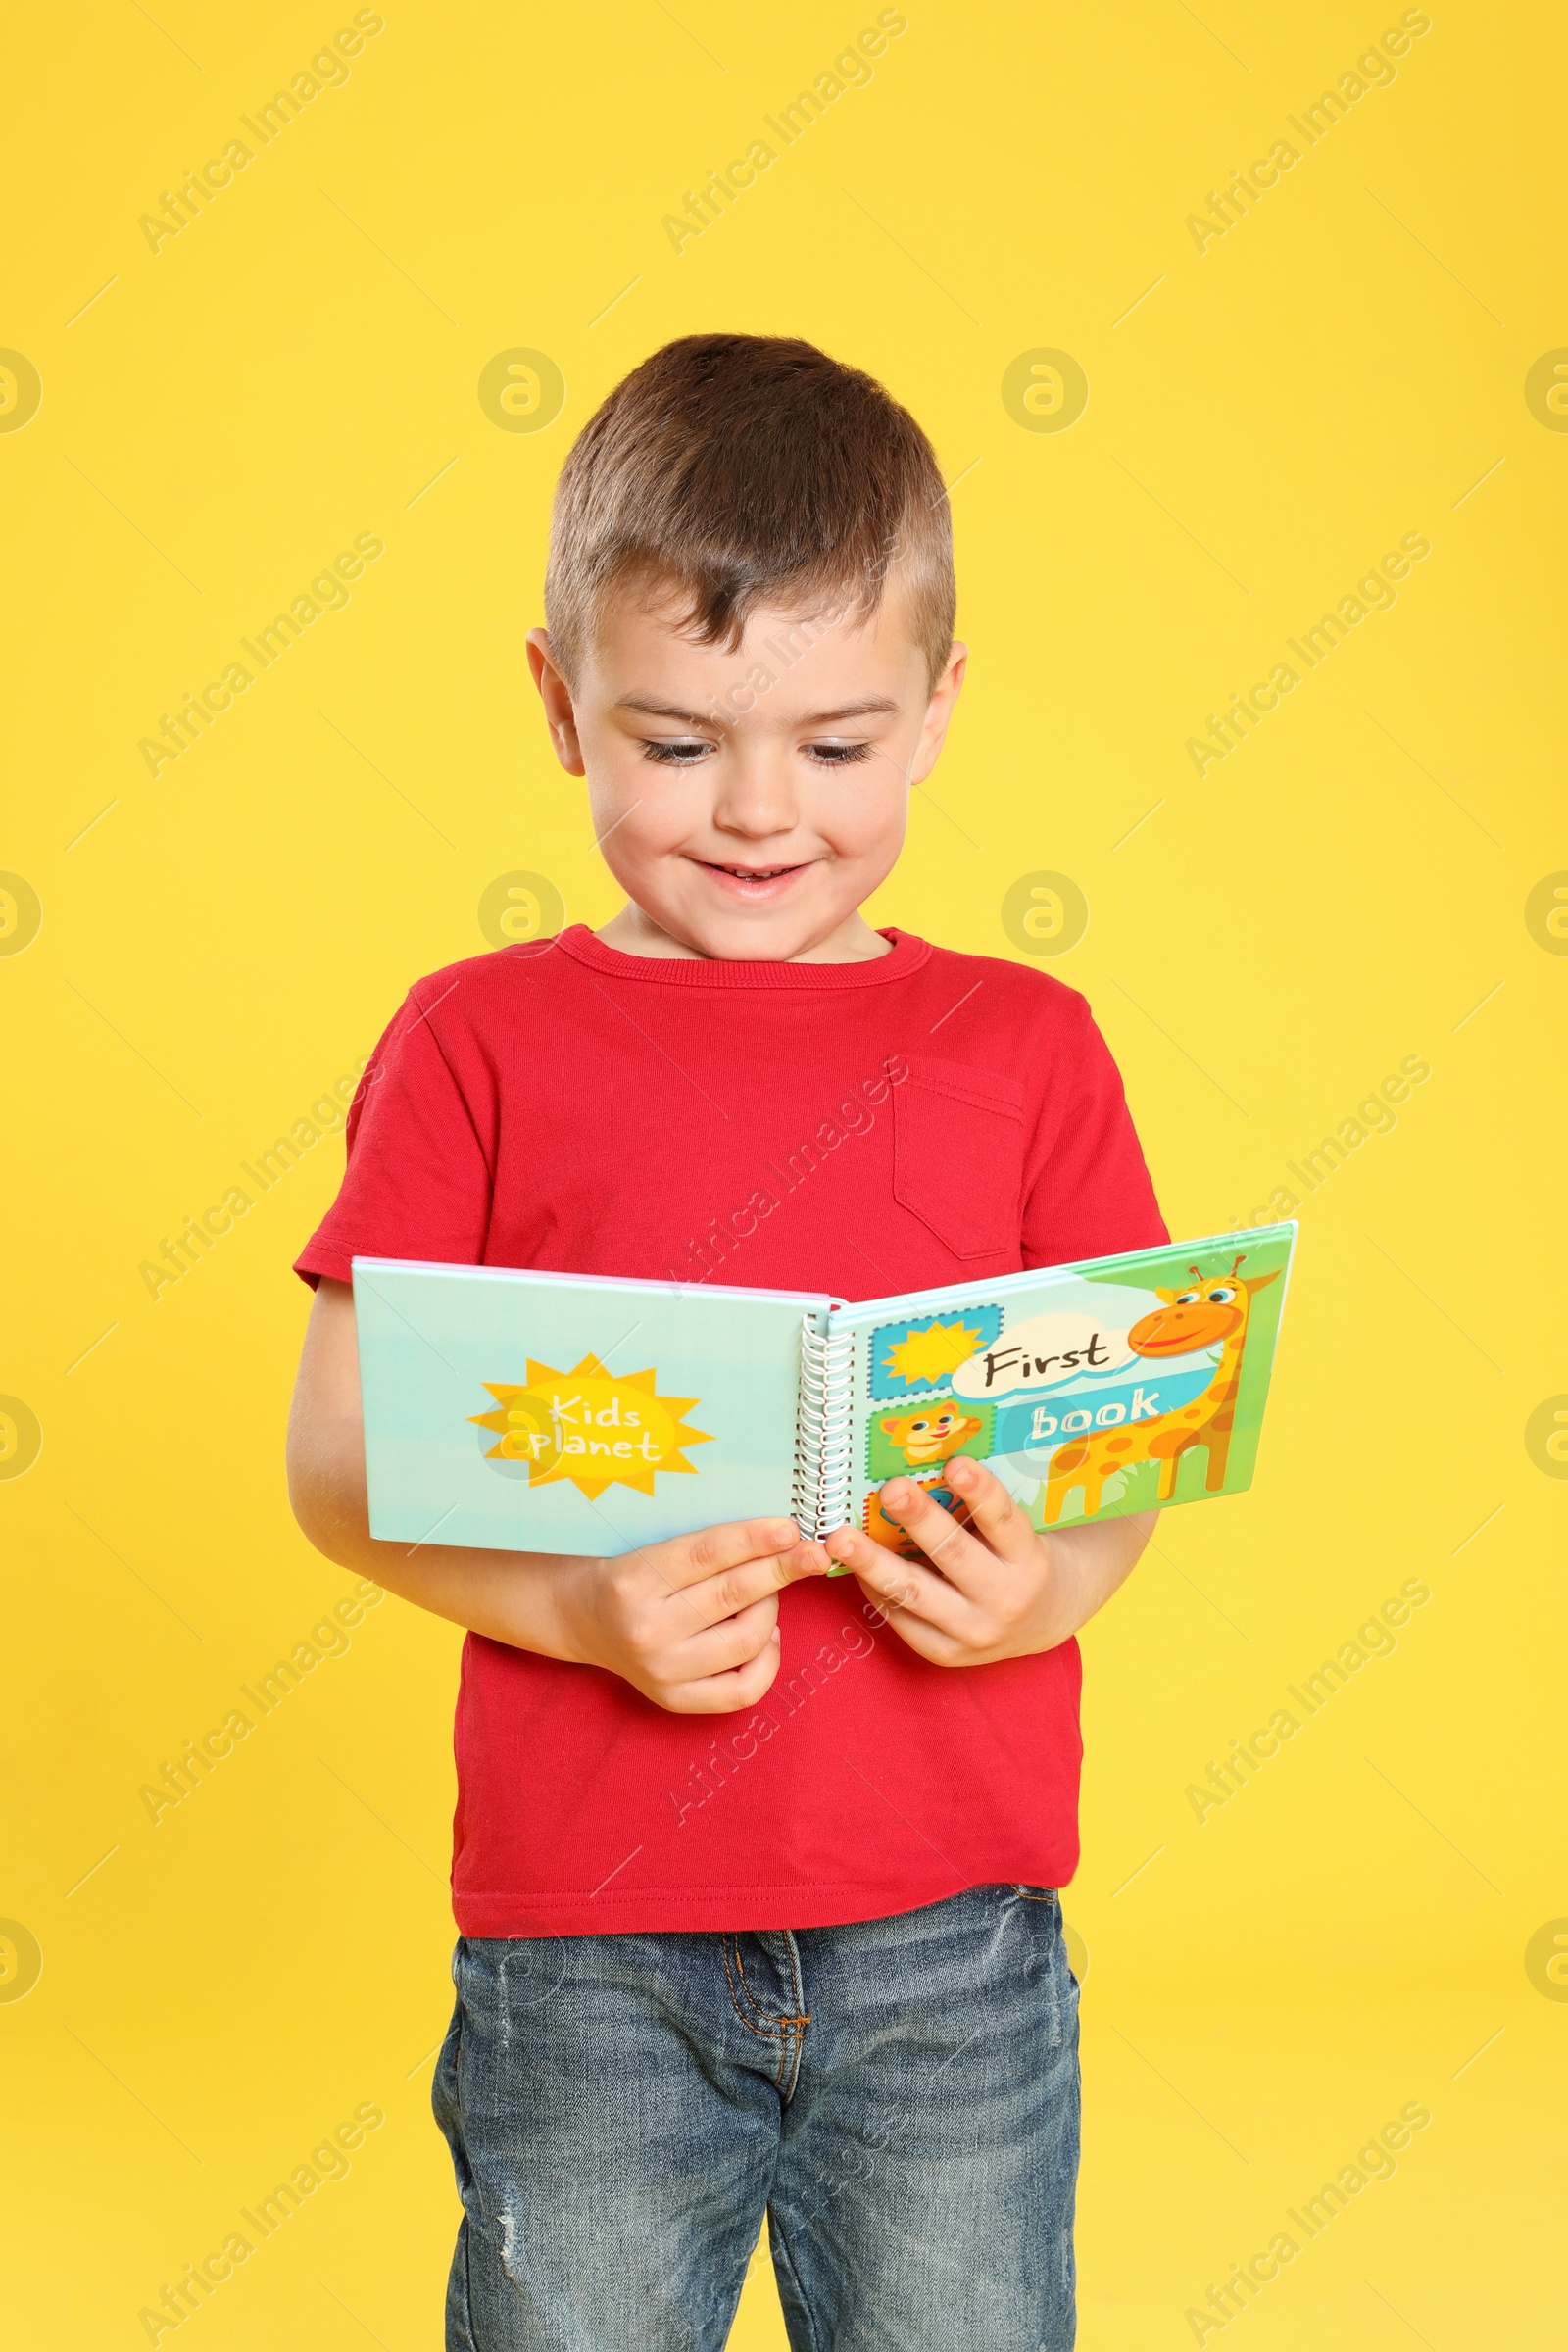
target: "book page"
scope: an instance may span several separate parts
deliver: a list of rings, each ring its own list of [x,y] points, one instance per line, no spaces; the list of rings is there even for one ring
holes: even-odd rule
[[[354,1278],[372,1536],[393,1541],[606,1555],[734,1519],[791,1513],[803,1314],[828,1306],[824,1297],[356,1258]]]
[[[959,1452],[985,1461],[1040,1530],[1240,1492],[1250,1484],[1296,1228],[1289,1223],[857,1307],[832,1319],[855,1343],[854,1521],[889,1548],[908,1555],[917,1548],[881,1508],[878,1489],[893,1476],[911,1476],[961,1520],[967,1515],[944,1478],[944,1464]]]

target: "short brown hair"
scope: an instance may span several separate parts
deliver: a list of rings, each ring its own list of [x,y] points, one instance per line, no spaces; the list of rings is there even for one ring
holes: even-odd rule
[[[707,333],[670,342],[648,358],[612,391],[573,443],[557,485],[545,603],[553,647],[564,674],[571,675],[592,640],[607,597],[616,590],[674,591],[688,606],[683,624],[700,643],[738,646],[751,612],[766,603],[799,609],[803,618],[836,610],[870,615],[895,566],[908,594],[911,627],[934,685],[953,643],[956,601],[949,504],[933,450],[917,422],[875,380],[800,339]]]

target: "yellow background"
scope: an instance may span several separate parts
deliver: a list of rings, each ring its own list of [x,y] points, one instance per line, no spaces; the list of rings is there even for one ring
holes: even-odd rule
[[[39,1940],[42,1979],[0,2015],[15,2124],[3,2291],[9,2341],[88,2352],[146,2341],[135,2315],[363,2101],[388,2121],[177,2337],[226,2349],[433,2345],[457,2202],[425,2099],[448,2010],[446,1865],[457,1635],[392,1600],[156,1829],[136,1793],[346,1591],[290,1523],[280,1445],[307,1297],[286,1269],[337,1185],[342,1144],[326,1140],[156,1304],[136,1269],[363,1056],[413,977],[482,948],[477,901],[509,869],[542,872],[589,924],[616,904],[524,680],[554,475],[572,434],[621,373],[664,338],[711,326],[803,333],[878,373],[930,428],[953,489],[971,681],[877,916],[964,949],[1009,954],[1000,903],[1022,874],[1063,871],[1089,899],[1088,935],[1050,968],[1087,992],[1119,1058],[1172,1230],[1197,1235],[1247,1214],[1408,1054],[1433,1074],[1307,1202],[1270,1430],[1250,1496],[1166,1519],[1145,1567],[1088,1637],[1086,1844],[1067,1913],[1088,1949],[1081,2341],[1093,2352],[1191,2343],[1186,2312],[1410,2100],[1433,2124],[1226,2331],[1263,2348],[1544,2341],[1567,2013],[1526,1944],[1568,1908],[1557,1803],[1562,1488],[1526,1421],[1567,1388],[1556,1002],[1568,969],[1524,903],[1568,858],[1559,795],[1563,437],[1526,405],[1526,371],[1568,339],[1561,288],[1563,24],[1549,9],[1453,7],[1243,221],[1200,253],[1184,221],[1399,18],[1396,8],[1152,0],[1125,13],[912,0],[906,32],[717,223],[676,255],[660,223],[876,15],[813,0],[781,15],[709,0],[542,10],[388,0],[384,32],[189,227],[153,254],[137,224],[350,17],[291,0],[264,12],[109,1],[13,16],[4,141],[9,256],[0,337],[39,370],[42,408],[0,445],[8,566],[2,865],[39,894],[42,931],[0,964],[8,1200],[0,1387],[38,1415],[42,1454],[0,1492],[10,1589],[6,1677],[10,1830],[0,1907]],[[363,531],[386,554],[195,747],[152,777],[137,743]],[[1241,748],[1198,777],[1184,743],[1411,530],[1433,554]],[[1411,1576],[1434,1597],[1243,1793],[1200,1824],[1184,1790]],[[498,430],[475,390],[489,360],[521,345],[557,361],[566,405],[539,433]],[[1004,369],[1041,346],[1074,355],[1092,397],[1068,431],[1024,431],[1002,403]],[[783,2341],[763,2256],[746,2289],[735,2344]]]

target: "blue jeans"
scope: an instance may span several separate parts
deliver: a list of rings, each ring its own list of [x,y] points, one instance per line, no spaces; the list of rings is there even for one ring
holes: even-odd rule
[[[1054,1890],[991,1885],[891,1919],[796,1930],[460,1940],[453,1961],[458,2003],[437,2067],[433,2098],[465,2206],[447,2300],[447,2352],[722,2352],[764,2213],[791,2346],[807,2352],[1066,2352],[1075,2339],[1072,2228],[1079,2130],[1077,2001]]]

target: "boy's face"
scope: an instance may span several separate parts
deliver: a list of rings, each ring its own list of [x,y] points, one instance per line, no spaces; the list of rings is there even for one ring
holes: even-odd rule
[[[905,834],[908,789],[928,776],[940,750],[966,659],[956,645],[934,692],[906,619],[904,590],[893,580],[868,620],[810,621],[775,609],[754,613],[738,650],[703,646],[678,633],[679,610],[617,602],[570,688],[554,664],[545,631],[531,632],[528,653],[563,766],[586,779],[599,849],[632,903],[601,935],[632,953],[751,960],[853,960],[886,951],[858,910],[895,864]]]

